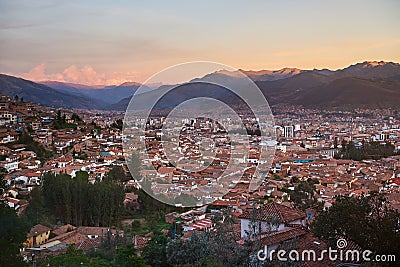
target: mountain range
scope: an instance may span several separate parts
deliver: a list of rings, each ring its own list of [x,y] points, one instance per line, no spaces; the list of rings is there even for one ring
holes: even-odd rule
[[[217,71],[195,79],[191,81],[210,81],[226,83],[237,82],[243,77],[242,73],[246,75],[256,83],[272,106],[280,104],[299,105],[309,108],[341,108],[350,109],[367,107],[372,108],[387,108],[400,109],[400,63],[378,61],[368,61],[352,65],[344,69],[334,70],[323,69],[303,70],[295,68],[285,68],[273,71],[269,70],[253,71],[240,70],[231,72],[224,70]],[[91,86],[53,81],[46,81],[38,83],[11,76],[0,74],[0,94],[22,97],[26,100],[50,106],[60,107],[117,110],[124,111],[129,103],[132,96],[142,84],[131,82],[113,86]],[[163,85],[157,88],[143,87],[143,93],[138,96],[143,104],[150,100],[154,94],[153,90],[167,90],[170,86]],[[220,92],[213,90],[212,94],[220,98]],[[197,85],[194,90],[200,90]],[[184,93],[190,96],[191,92]]]
[[[115,103],[119,101],[124,98],[132,96],[141,85],[140,83],[132,82],[126,82],[120,85],[104,86],[99,85],[95,86],[90,86],[78,84],[66,83],[59,82],[55,81],[44,81],[40,83],[48,86],[58,91],[66,93],[80,96],[84,96],[99,102],[101,104],[110,104]],[[152,89],[146,87],[148,91]]]
[[[9,76],[4,74],[0,74],[0,94],[6,95],[12,97],[18,96],[21,100],[22,97],[26,101],[54,107],[74,108],[91,109],[97,109],[102,107],[102,105],[85,96],[81,95],[80,96],[57,90],[48,86],[20,78]]]

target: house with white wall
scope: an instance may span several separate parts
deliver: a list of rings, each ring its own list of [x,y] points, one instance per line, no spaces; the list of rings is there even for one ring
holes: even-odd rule
[[[252,207],[245,210],[243,212],[239,217],[241,224],[241,239],[253,239],[255,235],[261,238],[262,245],[268,245],[268,250],[272,250],[278,247],[282,242],[306,234],[304,227],[306,224],[306,213],[302,211],[280,204],[273,203],[257,207]]]

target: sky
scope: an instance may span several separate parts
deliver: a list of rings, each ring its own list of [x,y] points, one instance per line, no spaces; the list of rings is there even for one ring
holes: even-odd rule
[[[400,62],[400,1],[395,0],[379,1],[340,1],[314,1],[310,0],[275,1],[271,0],[233,1],[223,0],[187,1],[98,1],[0,0],[0,72],[37,81],[54,80],[92,85],[97,84],[117,84],[127,81],[143,82],[156,73],[172,65],[193,61],[211,61],[246,70],[279,69],[286,67],[295,67],[303,69],[323,68],[340,69],[358,62],[377,60]]]

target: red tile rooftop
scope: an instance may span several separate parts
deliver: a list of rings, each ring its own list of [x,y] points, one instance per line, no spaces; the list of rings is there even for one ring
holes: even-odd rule
[[[255,219],[260,220],[268,220],[270,215],[278,217],[283,223],[286,223],[294,221],[298,219],[302,219],[306,217],[305,213],[299,210],[275,203],[271,203],[271,204],[264,205],[258,208],[262,209],[262,212],[258,213],[256,213],[257,218]],[[253,208],[249,208],[251,209],[246,209],[239,218],[248,219],[252,219],[253,214],[252,211]]]
[[[279,231],[270,233],[269,235],[262,237],[261,242],[262,246],[268,246],[281,243],[284,241],[299,237],[306,234],[306,230],[305,230],[301,228],[298,227],[294,228],[289,228]]]
[[[232,206],[236,205],[236,202],[232,201],[216,200],[211,204],[214,206]]]
[[[191,227],[193,229],[197,230],[201,230],[211,227],[213,223],[212,222],[210,219],[203,219],[198,221],[197,221],[194,223],[189,225],[189,227]]]
[[[50,231],[50,228],[47,227],[43,225],[39,224],[36,225],[30,229],[30,232],[28,233],[28,237],[35,236],[39,235],[48,231]]]

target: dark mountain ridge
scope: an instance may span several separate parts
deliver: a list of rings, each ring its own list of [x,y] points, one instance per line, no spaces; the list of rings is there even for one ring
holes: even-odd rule
[[[93,101],[87,97],[83,96],[77,97],[74,95],[63,92],[58,91],[48,86],[40,84],[27,80],[3,74],[0,74],[0,93],[14,98],[17,94],[19,98],[24,98],[24,100],[44,105],[56,107],[73,108],[98,109],[102,107],[102,105],[95,101]]]
[[[347,109],[362,108],[390,108],[399,109],[400,95],[400,64],[391,62],[366,61],[366,62],[354,64],[346,68],[334,71],[328,70],[310,70],[296,71],[297,73],[286,78],[266,80],[263,78],[259,81],[257,74],[261,76],[266,75],[271,75],[271,71],[265,71],[251,72],[252,76],[250,77],[259,87],[270,104],[270,105],[285,104],[301,105],[307,108],[343,108]],[[222,71],[218,71],[207,75],[202,78],[195,79],[192,81],[201,81],[203,80],[219,82],[223,81],[226,85],[230,82],[236,83],[240,77],[237,72]],[[108,108],[119,110],[125,110],[129,103],[131,97],[127,97],[119,102],[112,105]],[[145,102],[153,96],[145,93],[141,96],[141,101]],[[166,90],[161,87],[157,90]]]

